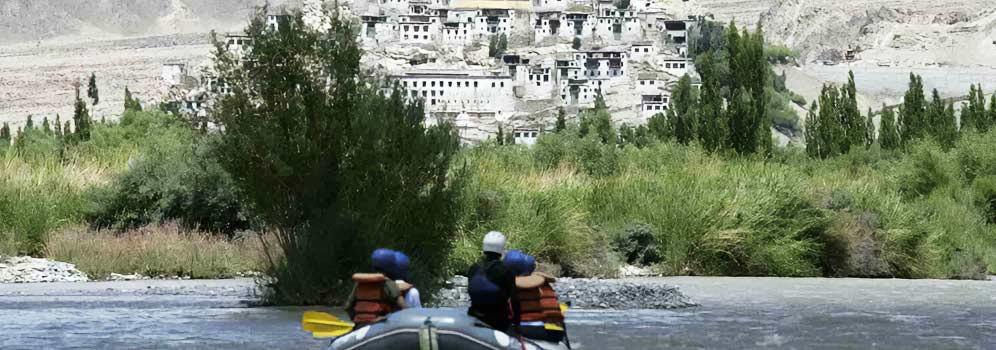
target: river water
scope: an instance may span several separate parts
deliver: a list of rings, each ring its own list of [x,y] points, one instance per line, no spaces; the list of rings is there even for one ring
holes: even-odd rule
[[[679,310],[598,311],[574,310],[568,312],[569,335],[575,348],[588,349],[808,348],[957,349],[996,349],[996,281],[887,280],[675,277],[652,280],[677,286],[702,306]],[[119,349],[178,348],[231,349],[322,348],[326,341],[312,339],[299,329],[300,308],[248,308],[250,280],[218,281],[147,281],[64,284],[0,285],[0,349],[110,348]]]

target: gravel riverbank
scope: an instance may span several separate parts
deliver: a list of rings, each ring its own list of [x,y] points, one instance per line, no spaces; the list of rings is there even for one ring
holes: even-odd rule
[[[673,309],[697,306],[699,305],[681,292],[677,287],[661,283],[653,278],[637,278],[624,280],[560,278],[553,286],[561,300],[570,304],[572,308],[585,309]],[[451,279],[446,289],[441,290],[436,296],[436,306],[449,307],[460,307],[469,305],[469,297],[467,293],[467,278],[459,276]]]
[[[89,281],[85,273],[79,271],[71,264],[27,257],[0,258],[0,296],[117,296],[121,295],[134,296],[149,295],[172,296],[204,296],[231,297],[252,300],[259,294],[253,279],[247,279],[189,281],[172,279],[150,279],[144,276],[130,275],[112,275],[112,282],[74,283]],[[584,309],[671,309],[698,306],[674,286],[662,283],[653,278],[642,278],[619,280],[561,278],[553,285],[562,301],[569,302],[573,308]],[[469,305],[469,297],[467,293],[467,278],[458,276],[451,279],[447,288],[437,292],[435,306],[450,307],[461,307]],[[20,288],[16,284],[26,284]]]

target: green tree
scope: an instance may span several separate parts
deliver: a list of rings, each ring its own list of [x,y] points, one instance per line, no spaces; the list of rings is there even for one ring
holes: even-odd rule
[[[86,141],[90,139],[91,123],[91,119],[85,103],[80,97],[79,86],[76,89],[76,99],[73,119],[76,129],[72,139],[77,142]]]
[[[498,47],[498,39],[497,35],[493,35],[490,37],[488,49],[489,47],[489,57],[493,57],[491,58],[497,57]]]
[[[686,145],[697,138],[697,134],[698,122],[695,115],[694,107],[697,103],[697,97],[691,85],[691,79],[687,74],[680,78],[672,94],[668,111],[668,117],[669,128],[677,141],[682,144]]]
[[[619,9],[629,9],[630,5],[630,0],[618,0],[616,3],[616,7]]]
[[[592,134],[596,136],[603,144],[612,145],[617,144],[617,134],[615,129],[612,124],[611,117],[600,91],[598,91],[595,102],[595,108],[584,111],[580,116],[579,133],[582,138]]]
[[[369,252],[378,247],[389,247],[411,253],[414,282],[430,292],[438,285],[456,227],[456,198],[460,177],[452,180],[447,176],[451,160],[459,147],[458,138],[449,124],[426,127],[423,102],[408,99],[399,85],[365,73],[360,66],[361,52],[354,27],[336,13],[327,14],[328,29],[321,32],[309,30],[300,14],[293,15],[291,25],[278,31],[267,30],[264,8],[256,13],[246,30],[254,45],[246,55],[249,65],[227,53],[223,42],[214,38],[218,76],[233,87],[233,94],[221,96],[215,105],[220,131],[216,155],[254,211],[275,233],[284,258],[272,261],[268,272],[274,279],[268,297],[273,302],[296,304],[335,304],[342,302],[352,284],[350,275],[369,266]]]
[[[985,119],[984,114],[986,114],[983,94],[981,90],[976,90],[975,84],[971,84],[968,96],[968,103],[962,108],[960,116],[960,130],[963,131],[973,128],[978,129],[978,122],[981,113],[984,116],[980,117]]]
[[[11,137],[12,137],[10,128],[8,123],[5,121],[0,129],[0,147],[10,146],[11,141]]]
[[[984,113],[987,117],[985,121],[978,124],[981,126],[980,131],[985,132],[992,128],[996,122],[996,93],[991,95],[988,113]]]
[[[887,108],[883,103],[883,109],[880,123],[881,125],[878,137],[881,148],[887,150],[891,150],[899,148],[901,144],[900,135],[896,125],[896,117],[892,108]]]
[[[124,106],[124,111],[142,111],[141,102],[135,97],[131,93],[127,86],[125,87]]]
[[[821,157],[824,151],[822,141],[820,134],[822,130],[821,120],[817,114],[818,106],[816,101],[813,101],[807,113],[806,125],[805,126],[806,150],[808,155],[813,158],[817,158]]]
[[[925,134],[928,127],[927,117],[927,109],[923,87],[922,78],[915,74],[911,73],[909,87],[905,95],[899,111],[898,122],[901,141],[905,144],[915,139],[922,138]]]
[[[505,53],[507,51],[508,47],[508,38],[506,34],[502,33],[499,38],[498,40],[497,47],[497,57],[499,57]]]
[[[953,102],[949,102],[944,110],[943,116],[938,125],[938,139],[943,146],[949,149],[954,147],[959,135],[956,116]]]
[[[499,124],[496,138],[496,142],[498,146],[504,145],[505,139],[505,134],[502,126],[500,125]]]
[[[64,124],[63,129],[63,136],[64,138],[68,138],[73,136],[72,131],[71,124],[70,126],[70,121],[66,121]]]
[[[43,120],[41,128],[42,131],[47,134],[51,134],[52,132],[49,121],[47,118],[48,117],[43,117]]]
[[[702,54],[696,61],[697,70],[702,80],[702,85],[697,111],[699,122],[699,137],[705,149],[710,152],[716,152],[725,147],[728,136],[728,124],[724,107],[724,101],[721,89],[721,83],[719,74],[716,69],[717,64],[714,58],[714,53],[710,51]]]
[[[849,71],[847,84],[840,90],[840,95],[841,101],[838,102],[841,124],[843,126],[844,138],[840,140],[840,147],[841,153],[848,153],[851,146],[865,145],[867,137],[866,121],[860,113],[857,103],[857,95],[853,71]]]
[[[571,47],[575,50],[579,50],[581,47],[581,39],[577,37],[573,38]]]
[[[55,122],[53,126],[54,132],[57,137],[57,138],[61,140],[63,136],[63,131],[61,125],[62,125],[61,118],[61,117],[58,113],[56,116]]]
[[[28,115],[25,125],[24,130],[32,130],[34,127],[33,117],[32,115]]]
[[[764,53],[764,35],[759,23],[753,35],[745,30],[738,35],[735,23],[730,23],[727,36],[727,51],[730,71],[732,72],[730,85],[731,97],[729,118],[730,146],[741,155],[751,154],[760,150],[768,153],[771,148],[771,126],[766,107],[768,99],[765,90],[770,69]],[[746,106],[740,106],[739,103],[750,103]],[[747,99],[739,95],[746,95]]]
[[[871,147],[876,141],[876,129],[875,129],[873,113],[870,106],[865,121],[865,129],[864,127],[865,135],[865,144],[866,148]]]
[[[558,109],[554,132],[558,133],[566,129],[566,114],[565,110],[562,107]]]
[[[673,138],[667,116],[662,113],[656,113],[648,119],[647,125],[649,134],[659,141],[667,141]]]
[[[92,73],[88,84],[87,95],[93,102],[92,104],[95,106],[99,104],[99,95],[96,80],[95,74]]]

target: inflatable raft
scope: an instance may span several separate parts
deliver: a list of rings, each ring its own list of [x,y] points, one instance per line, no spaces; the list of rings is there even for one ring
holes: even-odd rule
[[[334,340],[330,346],[329,350],[394,350],[408,349],[431,350],[455,350],[459,349],[474,350],[568,350],[565,344],[524,339],[521,343],[519,338],[488,327],[476,319],[466,314],[466,309],[413,308],[392,313],[386,320],[367,326],[359,328]]]

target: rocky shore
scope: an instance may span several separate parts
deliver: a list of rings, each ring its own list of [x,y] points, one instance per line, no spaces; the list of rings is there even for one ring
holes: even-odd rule
[[[699,306],[675,287],[651,280],[637,280],[583,279],[561,278],[553,285],[561,301],[569,303],[573,308],[586,309],[672,309]],[[467,277],[458,276],[449,280],[447,287],[439,292],[436,296],[436,306],[447,307],[461,307],[469,305],[469,297],[467,291]]]
[[[655,278],[641,278],[621,280],[603,279],[583,279],[561,278],[553,285],[562,301],[567,302],[574,308],[585,309],[671,309],[698,306],[674,286],[662,283]],[[255,287],[251,279],[240,279],[232,283],[222,283],[225,287],[217,289],[204,288],[203,282],[189,282],[194,288],[188,288],[187,283],[170,283],[180,278],[152,278],[145,276],[111,274],[110,281],[138,283],[117,285],[111,284],[101,288],[60,287],[89,291],[94,294],[105,295],[137,293],[143,295],[183,295],[204,293],[219,296],[225,295],[246,297],[255,294]],[[91,281],[86,274],[76,269],[73,264],[28,257],[0,257],[0,283],[81,282]],[[466,277],[458,276],[449,280],[446,288],[437,292],[435,306],[448,307],[463,307],[469,305]],[[112,286],[128,286],[121,288],[108,288]],[[240,277],[259,277],[254,274]],[[103,283],[91,283],[96,286]]]
[[[75,265],[67,263],[29,257],[0,257],[0,283],[28,283],[51,282],[84,282],[89,281],[88,275],[76,269]]]

